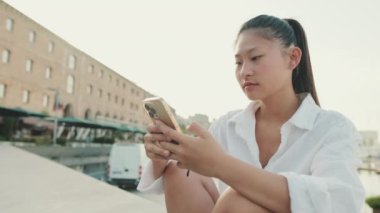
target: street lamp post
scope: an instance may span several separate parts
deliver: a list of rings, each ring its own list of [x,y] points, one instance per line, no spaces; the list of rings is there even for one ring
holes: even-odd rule
[[[58,123],[58,117],[56,113],[56,109],[59,108],[59,90],[56,88],[47,88],[50,90],[54,91],[55,93],[53,106],[54,116],[55,114],[54,121],[53,138],[53,145],[56,145],[57,143],[57,139]]]
[[[57,131],[58,121],[58,117],[56,117],[54,118],[54,122],[53,137],[53,145],[56,145],[57,135]]]

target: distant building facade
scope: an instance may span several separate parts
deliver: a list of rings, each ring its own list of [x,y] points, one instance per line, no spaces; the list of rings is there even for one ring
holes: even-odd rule
[[[11,107],[19,107],[56,116],[65,117],[70,116],[96,120],[111,120],[117,122],[131,124],[138,127],[145,127],[150,122],[141,104],[143,99],[153,95],[85,53],[76,48],[4,2],[0,0],[0,102],[0,106]]]
[[[209,128],[211,124],[209,120],[209,117],[207,115],[201,114],[196,114],[192,116],[188,116],[190,117],[186,120],[190,123],[193,122],[195,122],[199,124],[203,127],[207,129]]]
[[[375,157],[380,155],[380,145],[378,137],[378,132],[376,131],[359,131],[360,134],[362,138],[361,145],[360,143],[361,151],[361,156],[364,157]]]

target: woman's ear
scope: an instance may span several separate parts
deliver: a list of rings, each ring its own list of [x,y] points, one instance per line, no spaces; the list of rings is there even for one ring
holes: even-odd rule
[[[297,67],[300,62],[302,56],[302,52],[300,48],[298,47],[291,47],[290,54],[290,61],[289,65],[291,70],[293,70]]]

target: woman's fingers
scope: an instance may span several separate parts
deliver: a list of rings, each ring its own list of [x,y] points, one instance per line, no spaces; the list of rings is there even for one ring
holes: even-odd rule
[[[144,136],[144,141],[150,143],[158,141],[171,141],[171,139],[169,137],[162,134],[153,133],[149,133]]]
[[[205,139],[209,139],[210,138],[210,134],[207,129],[205,129],[202,127],[197,123],[194,122],[190,124],[187,128],[187,130],[188,130],[193,133],[197,136]]]
[[[151,153],[162,156],[162,157],[167,158],[170,154],[170,152],[169,151],[162,148],[154,144],[146,144],[145,147],[147,153]]]
[[[157,128],[165,135],[169,137],[179,144],[183,143],[184,142],[188,141],[192,138],[184,134],[182,134],[175,130],[171,128],[164,123],[159,120],[156,120],[155,123],[156,128]]]
[[[158,141],[165,141],[168,139],[167,136],[165,136],[161,134],[149,134],[149,133],[144,136],[145,146],[146,155],[150,158],[153,159],[161,158],[162,159],[166,159],[169,157],[170,153],[169,151],[161,147]]]
[[[161,141],[163,142],[159,142],[161,148],[162,147],[164,149],[169,151],[174,154],[178,154],[180,151],[180,146],[172,142],[167,142]]]
[[[149,124],[147,130],[149,133],[161,133],[160,129],[154,124]]]
[[[168,158],[166,157],[164,157],[160,155],[150,152],[147,152],[148,159],[149,158],[153,160],[168,160]]]

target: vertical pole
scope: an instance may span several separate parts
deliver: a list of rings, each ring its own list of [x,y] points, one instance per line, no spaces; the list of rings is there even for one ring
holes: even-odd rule
[[[55,117],[54,123],[53,138],[53,145],[56,145],[57,133],[58,119],[58,117]]]

